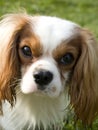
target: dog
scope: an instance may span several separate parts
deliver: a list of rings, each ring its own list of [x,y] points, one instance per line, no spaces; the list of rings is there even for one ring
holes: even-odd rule
[[[41,130],[41,126],[45,130],[52,126],[54,126],[65,119],[66,115],[65,109],[68,104],[72,105],[75,114],[78,120],[79,118],[83,123],[88,125],[92,124],[93,121],[98,112],[98,54],[98,46],[94,36],[88,30],[83,28],[77,24],[73,22],[59,18],[55,17],[47,16],[31,16],[27,14],[17,13],[3,16],[0,25],[0,110],[1,114],[0,121],[0,125],[3,130],[9,130],[36,129],[36,127]]]

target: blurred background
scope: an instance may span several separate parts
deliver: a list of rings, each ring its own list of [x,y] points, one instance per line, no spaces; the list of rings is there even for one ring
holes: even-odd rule
[[[26,9],[27,13],[34,15],[48,15],[55,16],[70,20],[79,24],[83,27],[88,28],[94,34],[98,41],[98,0],[0,0],[0,16],[1,16],[8,13],[22,11],[20,10],[25,11]],[[63,130],[98,130],[98,120],[97,118],[93,124],[92,128],[84,127],[82,125],[81,121],[76,124],[78,125],[75,125],[74,118],[74,116],[70,110],[67,118],[63,125]]]

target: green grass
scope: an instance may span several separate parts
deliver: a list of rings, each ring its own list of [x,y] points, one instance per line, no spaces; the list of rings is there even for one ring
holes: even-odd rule
[[[97,14],[98,10],[98,0],[65,0],[0,0],[0,15],[14,11],[16,11],[21,8],[21,9],[25,8],[28,13],[33,14],[38,14],[49,15],[56,16],[68,19],[80,24],[82,26],[84,26],[88,28],[93,32],[94,32],[95,36],[97,36],[98,38],[98,33],[97,28],[98,18]]]
[[[86,28],[87,28],[92,31],[98,40],[98,37],[98,4],[98,0],[0,0],[0,16],[5,14],[7,13],[16,12],[21,9],[22,10],[26,9],[26,11],[30,14],[34,15],[36,14],[56,16],[67,19],[71,20],[77,23]],[[87,128],[83,128],[81,125],[81,123],[78,123],[76,128],[75,128],[73,119],[70,117],[67,123],[64,124],[64,129],[62,130],[84,130]],[[93,125],[92,130],[98,130],[98,120],[96,120]],[[90,128],[86,129],[89,130],[89,129]]]

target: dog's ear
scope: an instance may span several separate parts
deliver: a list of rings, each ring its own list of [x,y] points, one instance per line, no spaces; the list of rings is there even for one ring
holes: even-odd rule
[[[28,16],[25,15],[27,14],[10,14],[12,15],[5,16],[2,21],[1,19],[0,26],[0,105],[2,105],[2,100],[8,100],[12,106],[15,98],[15,90],[14,86],[16,85],[17,79],[19,75],[19,64],[17,50],[17,44],[19,36],[20,34],[21,36],[22,29],[28,24],[29,20]]]
[[[82,30],[81,32],[80,30],[81,40],[79,44],[81,43],[80,48],[80,55],[75,66],[73,70],[73,73],[71,81],[70,91],[69,91],[71,98],[71,103],[73,106],[75,112],[77,116],[77,118],[82,120],[84,124],[88,124],[88,125],[92,124],[92,122],[98,112],[98,46],[93,35],[86,30]]]

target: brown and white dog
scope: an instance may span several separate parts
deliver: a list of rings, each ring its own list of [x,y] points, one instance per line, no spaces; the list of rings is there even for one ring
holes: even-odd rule
[[[47,128],[52,126],[63,120],[66,116],[65,109],[68,102],[65,98],[70,94],[70,103],[73,107],[76,115],[78,119],[81,119],[83,123],[87,124],[91,124],[98,111],[98,46],[95,39],[90,32],[84,29],[78,25],[70,21],[64,20],[56,17],[42,16],[30,16],[26,14],[9,14],[11,15],[4,16],[0,23],[0,107],[3,114],[0,119],[0,124],[4,130],[21,130],[25,128],[29,129],[35,129],[36,125],[40,130],[40,126],[43,126],[43,129],[47,129]],[[9,104],[14,105],[13,109],[11,109]]]

